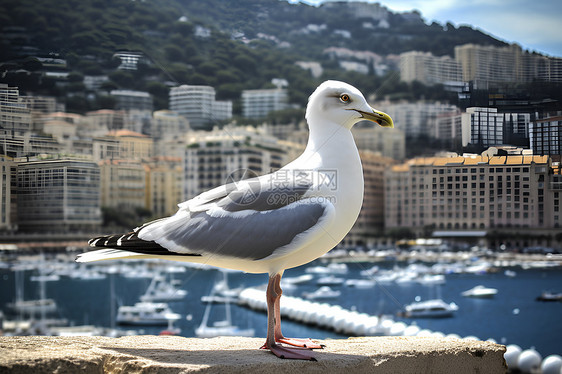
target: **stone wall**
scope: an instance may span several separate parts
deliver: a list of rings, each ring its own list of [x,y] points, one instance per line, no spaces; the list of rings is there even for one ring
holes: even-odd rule
[[[320,342],[326,345],[325,349],[316,351],[317,362],[279,359],[268,351],[258,349],[265,340],[260,338],[223,337],[210,339],[201,339],[166,336],[135,336],[118,338],[98,337],[52,337],[31,336],[27,337],[0,337],[0,373],[78,373],[82,374],[97,373],[259,373],[366,373],[371,372],[379,374],[388,373],[505,373],[507,369],[503,356],[505,350],[504,346],[487,342],[425,337],[367,337],[327,340]]]

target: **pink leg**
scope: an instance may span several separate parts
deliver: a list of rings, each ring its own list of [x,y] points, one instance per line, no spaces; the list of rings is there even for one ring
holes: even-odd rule
[[[277,356],[281,358],[309,360],[316,360],[313,354],[309,349],[292,347],[290,348],[277,343],[276,340],[276,335],[281,334],[280,323],[280,315],[279,311],[276,307],[276,303],[278,305],[281,294],[279,293],[280,289],[279,282],[280,284],[281,274],[274,274],[276,275],[270,276],[266,293],[268,317],[268,325],[267,338],[265,344],[260,348],[264,349],[268,349]]]
[[[266,343],[260,348],[264,349],[268,349],[277,356],[281,358],[311,360],[316,360],[313,353],[302,344],[298,347],[287,347],[277,343],[284,342],[285,339],[281,333],[280,322],[280,314],[279,301],[281,294],[280,282],[281,276],[280,274],[276,274],[270,277],[266,293],[268,317],[268,329]]]
[[[275,327],[275,341],[291,345],[297,347],[312,349],[319,349],[323,348],[323,346],[313,342],[311,339],[307,338],[308,339],[286,338],[284,337],[281,331],[280,301],[282,294],[282,290],[280,284],[281,277],[278,277],[274,283],[275,291],[278,296],[275,301],[274,307],[276,324]]]

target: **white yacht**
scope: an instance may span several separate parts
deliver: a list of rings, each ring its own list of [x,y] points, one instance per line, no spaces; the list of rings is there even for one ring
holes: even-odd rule
[[[117,313],[116,322],[120,324],[131,325],[167,325],[171,319],[173,321],[180,319],[180,315],[172,312],[166,303],[139,302],[132,306],[120,306]]]
[[[176,281],[171,281],[168,282],[164,276],[160,275],[156,275],[152,280],[146,292],[140,297],[141,301],[146,302],[165,302],[177,300],[182,300],[187,295],[187,291],[179,288]]]
[[[458,309],[458,306],[452,302],[448,304],[441,299],[435,299],[431,300],[423,301],[418,301],[411,304],[405,306],[405,311],[404,315],[409,318],[436,318],[449,317],[453,316]]]
[[[236,326],[232,325],[232,322],[227,319],[225,320],[215,322],[212,326],[207,326],[207,323],[203,323],[198,327],[194,330],[198,338],[210,338],[220,336],[235,336],[254,337],[254,329],[241,329]]]
[[[56,274],[52,274],[46,275],[40,274],[42,275],[38,275],[32,276],[31,275],[30,280],[34,282],[43,282],[58,281],[60,280],[60,276]]]
[[[498,292],[498,290],[494,288],[489,288],[482,285],[478,285],[473,288],[468,290],[461,293],[461,295],[467,297],[486,298],[490,298],[495,296]]]
[[[341,295],[341,291],[336,290],[332,290],[329,286],[322,286],[315,291],[313,292],[303,293],[303,297],[310,300],[323,299],[331,299],[339,297]]]
[[[415,281],[423,285],[437,285],[444,284],[446,281],[445,276],[442,274],[426,274],[416,279],[418,280]]]
[[[349,279],[345,281],[345,285],[349,287],[364,288],[371,288],[375,286],[377,282],[373,279]]]
[[[311,281],[314,277],[312,274],[305,274],[298,276],[294,277],[290,277],[282,278],[282,285],[293,284],[291,285],[296,285],[306,283]]]
[[[343,284],[345,281],[345,279],[341,277],[337,277],[332,275],[328,275],[328,276],[321,277],[317,280],[317,284],[320,286],[334,286]]]
[[[32,315],[39,315],[42,313],[51,313],[57,311],[57,306],[56,302],[52,299],[48,298],[41,298],[43,299],[25,300],[18,300],[12,303],[8,303],[8,307],[12,309],[14,312]]]
[[[232,293],[233,290],[228,287],[227,275],[227,271],[222,271],[223,278],[215,283],[210,295],[204,300],[202,297],[202,301],[207,302],[207,304],[201,324],[194,330],[198,338],[208,338],[220,336],[243,336],[250,337],[254,336],[254,329],[240,329],[239,327],[232,324],[231,310],[230,303],[233,297],[238,298],[238,293]],[[211,326],[208,325],[212,304],[218,300],[217,297],[220,297],[225,304],[225,318],[226,319],[214,322]]]

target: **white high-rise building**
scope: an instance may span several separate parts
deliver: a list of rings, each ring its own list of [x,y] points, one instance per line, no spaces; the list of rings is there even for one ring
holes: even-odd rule
[[[459,146],[462,140],[462,114],[459,110],[455,112],[444,113],[437,115],[430,125],[431,125],[430,133],[433,138],[438,139],[444,142],[443,144],[455,148]]]
[[[435,118],[442,114],[448,113],[450,114],[458,112],[458,107],[447,103],[418,101],[419,102],[402,102],[394,103],[386,101],[384,102],[376,103],[376,107],[390,115],[393,119],[396,128],[403,130],[407,138],[417,138],[422,135],[431,136],[434,125]]]
[[[396,160],[403,160],[405,157],[405,136],[403,131],[399,129],[385,129],[375,124],[366,121],[355,126],[351,130],[359,151],[369,151],[379,153],[384,157]]]
[[[428,52],[411,51],[400,54],[400,68],[401,80],[408,82],[418,81],[427,85],[439,84],[447,82],[458,82],[462,80],[462,74],[461,65],[450,56],[435,56]]]
[[[19,96],[19,91],[17,87],[10,87],[6,84],[0,84],[0,125],[5,131],[9,131],[12,136],[17,135],[23,135],[32,130],[32,115],[31,110],[28,106],[26,101]]]
[[[192,128],[202,128],[209,124],[213,124],[218,121],[229,120],[232,116],[232,102],[228,101],[215,101],[216,92],[214,88],[210,86],[181,85],[170,90],[169,104],[170,110],[174,111],[185,117],[189,122]]]
[[[242,94],[243,116],[247,118],[262,118],[267,116],[269,112],[282,110],[288,108],[288,94],[286,89],[262,89],[258,90],[244,90]]]
[[[475,82],[478,86],[485,87],[490,83],[519,82],[530,82],[537,80],[552,82],[562,82],[562,58],[549,57],[525,51],[517,44],[502,47],[486,45],[465,44],[456,46],[454,52],[454,58],[450,56],[435,56],[429,52],[411,51],[400,54],[400,66],[401,80],[408,82],[418,81],[427,85],[438,84],[447,84],[451,82]]]

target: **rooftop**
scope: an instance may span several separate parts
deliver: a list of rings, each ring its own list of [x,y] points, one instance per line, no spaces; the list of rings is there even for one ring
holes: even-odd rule
[[[107,136],[116,137],[132,137],[145,138],[149,138],[149,136],[136,132],[129,130],[124,129],[120,130],[116,130],[110,131],[106,134]]]
[[[485,165],[485,164],[497,166],[502,165],[506,165],[510,166],[519,165],[544,164],[548,164],[548,156],[530,155],[515,155],[511,156],[494,156],[490,157],[480,156],[437,157],[421,157],[410,160],[404,164],[392,166],[392,171],[399,172],[404,172],[409,171],[410,167],[417,166],[468,166]]]

